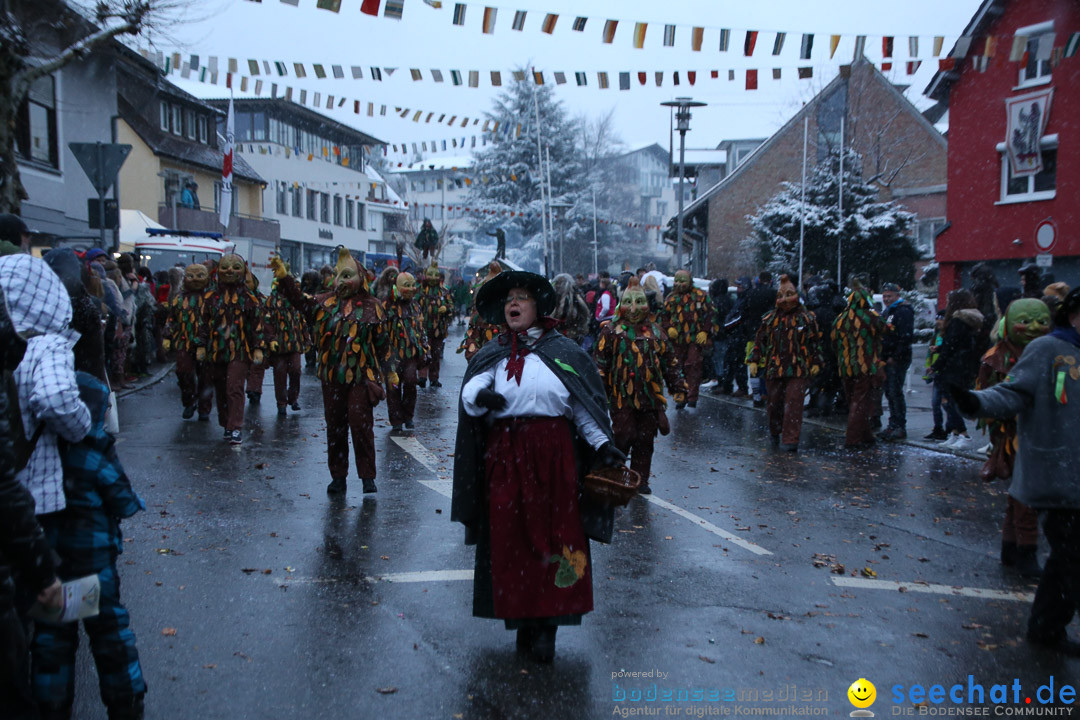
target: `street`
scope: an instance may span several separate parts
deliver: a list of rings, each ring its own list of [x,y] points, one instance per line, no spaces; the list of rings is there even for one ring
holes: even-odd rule
[[[651,496],[636,498],[616,516],[616,537],[611,546],[593,545],[596,609],[578,626],[559,631],[554,665],[543,666],[515,653],[513,635],[498,622],[471,617],[473,548],[463,546],[463,528],[448,519],[458,389],[465,366],[456,327],[448,340],[442,389],[420,389],[415,433],[391,437],[384,404],[375,410],[379,493],[364,497],[354,473],[345,499],[327,498],[324,427],[318,381],[305,371],[298,415],[277,419],[270,372],[260,406],[249,406],[242,449],[229,449],[216,422],[183,421],[174,375],[120,400],[120,455],[148,510],[124,523],[125,551],[118,562],[149,688],[146,701],[149,718],[603,718],[631,709],[665,711],[658,703],[629,700],[651,688],[719,691],[719,702],[669,702],[666,713],[699,716],[746,708],[809,707],[809,714],[847,714],[849,685],[863,677],[877,685],[879,716],[896,686],[966,683],[1020,683],[1029,695],[1049,680],[1076,683],[1078,662],[1029,646],[1023,639],[1033,586],[1000,566],[997,556],[1005,487],[979,481],[977,461],[908,445],[884,445],[859,455],[843,451],[843,435],[820,425],[804,425],[800,454],[776,451],[768,444],[764,413],[704,393],[697,409],[669,410],[673,433],[658,439]],[[84,636],[80,654],[76,717],[105,718]]]

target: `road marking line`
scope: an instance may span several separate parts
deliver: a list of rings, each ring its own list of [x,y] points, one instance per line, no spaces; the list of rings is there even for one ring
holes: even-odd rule
[[[409,583],[455,581],[472,581],[474,570],[436,570],[434,571],[423,571],[396,573],[379,576],[369,576],[364,578],[369,582],[374,583],[379,581],[397,583]]]
[[[452,479],[448,476],[439,472],[439,459],[414,437],[408,436],[392,436],[393,441],[432,473],[436,475],[439,480],[417,480],[423,485],[448,498],[452,498]]]
[[[1003,600],[1023,602],[1032,602],[1035,594],[1016,591],[1007,591],[942,585],[843,577],[833,577],[832,580],[835,585],[848,588],[899,591],[902,587],[906,592],[911,592],[946,595],[996,600]]]
[[[427,469],[438,477],[437,481],[417,480],[422,484],[447,497],[452,496],[452,481],[448,476],[438,473],[439,459],[416,438],[409,436],[391,436],[395,443],[409,454]],[[641,497],[686,519],[700,527],[758,555],[771,555],[771,552],[752,542],[744,539],[711,523],[703,518],[669,502],[652,495],[642,495]]]
[[[696,515],[680,507],[653,495],[641,495],[639,497],[666,509],[692,522],[696,525],[727,540],[732,543],[759,555],[772,555],[771,551],[731,533]]]

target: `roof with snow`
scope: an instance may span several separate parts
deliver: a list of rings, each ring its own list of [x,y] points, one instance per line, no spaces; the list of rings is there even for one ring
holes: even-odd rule
[[[978,36],[984,35],[992,23],[1000,17],[1004,11],[1006,0],[984,0],[963,31],[960,36],[974,41]],[[938,70],[923,93],[934,100],[946,100],[952,85],[960,76],[960,70],[953,69],[944,71]],[[955,43],[953,49],[946,57],[951,57],[956,49]]]
[[[385,188],[387,200],[373,203],[369,207],[374,210],[381,210],[391,212],[405,212],[406,203],[402,201],[402,199],[394,190],[374,168],[369,165],[365,168],[364,172],[373,182],[381,183]]]
[[[727,164],[728,155],[727,150],[713,149],[685,149],[685,164],[688,166],[715,166]],[[679,163],[677,150],[673,159],[675,164]]]

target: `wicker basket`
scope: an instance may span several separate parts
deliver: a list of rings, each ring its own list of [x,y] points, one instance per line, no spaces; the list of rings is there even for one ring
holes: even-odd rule
[[[624,506],[637,494],[641,481],[640,474],[625,466],[600,468],[594,470],[585,476],[584,485],[584,491],[590,498],[599,503],[611,506]]]

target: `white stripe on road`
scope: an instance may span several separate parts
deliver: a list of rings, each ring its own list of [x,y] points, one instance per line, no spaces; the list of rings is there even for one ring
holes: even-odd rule
[[[968,597],[995,600],[1003,600],[1023,602],[1033,602],[1034,594],[1015,591],[1005,591],[986,589],[923,583],[919,582],[911,583],[883,580],[843,577],[832,577],[834,585],[847,588],[912,592]]]
[[[424,571],[397,573],[378,576],[369,576],[364,579],[373,583],[380,581],[398,583],[437,582],[448,581],[472,581],[474,570],[437,570],[435,571]]]
[[[423,485],[448,498],[452,498],[452,479],[447,475],[441,474],[438,469],[440,460],[413,436],[391,436],[398,445],[438,478],[438,480],[417,480]]]
[[[709,522],[699,516],[654,495],[641,495],[640,497],[650,502],[666,509],[692,522],[696,525],[727,540],[732,543],[758,555],[772,555],[770,551],[750,541],[744,539]]]
[[[447,497],[452,496],[452,480],[447,476],[439,473],[440,460],[413,436],[395,436],[391,438],[403,449],[427,469],[439,478],[435,481],[419,480],[420,483]],[[686,519],[705,530],[723,538],[731,543],[758,555],[771,555],[771,552],[754,543],[719,527],[699,516],[654,495],[642,495],[641,497]]]

